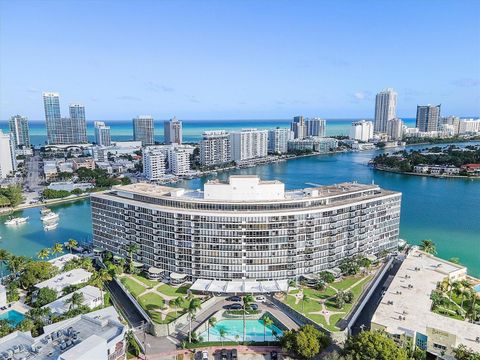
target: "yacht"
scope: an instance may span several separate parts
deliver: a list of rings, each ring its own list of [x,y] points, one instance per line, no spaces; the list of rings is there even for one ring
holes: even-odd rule
[[[58,222],[54,222],[56,223],[46,224],[44,226],[44,230],[47,231],[56,229],[58,225]]]
[[[42,209],[40,211],[41,215],[45,215],[51,212],[51,209],[50,209],[46,207],[42,207]]]
[[[41,217],[41,220],[45,222],[46,222],[58,219],[59,217],[59,215],[53,212],[50,212],[45,215]]]
[[[18,217],[16,218],[11,218],[5,222],[5,225],[17,225],[21,224],[26,223],[29,218],[30,217]]]

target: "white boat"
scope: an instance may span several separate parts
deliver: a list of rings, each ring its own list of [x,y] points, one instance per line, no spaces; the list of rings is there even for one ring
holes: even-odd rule
[[[55,223],[47,224],[44,225],[44,230],[47,231],[56,229],[58,225],[58,222]]]
[[[58,219],[59,217],[59,215],[53,212],[49,212],[49,213],[41,217],[41,220],[45,222],[47,222]]]
[[[12,218],[6,221],[5,224],[6,225],[17,225],[25,223],[30,218],[28,217],[18,217],[16,218]]]
[[[51,212],[51,209],[47,208],[48,207],[43,207],[40,211],[41,214],[44,215],[45,215]]]

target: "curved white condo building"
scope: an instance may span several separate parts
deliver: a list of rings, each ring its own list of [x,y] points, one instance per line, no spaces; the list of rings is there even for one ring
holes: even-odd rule
[[[116,255],[128,257],[127,246],[132,243],[138,244],[139,250],[134,257],[146,267],[164,271],[166,276],[173,273],[186,275],[192,281],[207,282],[213,280],[228,282],[234,280],[275,282],[307,275],[334,268],[345,258],[359,254],[376,255],[382,251],[396,249],[398,242],[400,215],[401,193],[382,189],[376,185],[348,183],[286,191],[283,183],[278,181],[261,181],[257,176],[231,176],[228,183],[210,181],[205,184],[204,191],[170,187],[141,183],[116,187],[104,193],[92,194],[91,198],[94,246],[110,251]]]

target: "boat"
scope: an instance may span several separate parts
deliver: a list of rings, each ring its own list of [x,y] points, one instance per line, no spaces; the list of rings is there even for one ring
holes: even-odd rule
[[[51,212],[51,209],[50,209],[46,207],[42,207],[40,211],[41,214],[44,215],[45,215]]]
[[[45,215],[41,217],[41,220],[45,222],[46,222],[58,219],[59,217],[59,215],[53,212],[50,212]]]
[[[17,225],[21,224],[26,223],[29,218],[30,217],[18,217],[16,218],[11,218],[5,222],[5,225]]]
[[[56,223],[46,224],[44,226],[44,230],[47,231],[56,229],[58,225],[58,222],[54,222]]]

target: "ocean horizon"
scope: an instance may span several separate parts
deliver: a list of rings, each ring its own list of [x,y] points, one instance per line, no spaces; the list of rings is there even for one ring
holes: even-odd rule
[[[229,120],[216,119],[212,120],[182,120],[183,124],[183,142],[198,142],[201,138],[202,131],[217,130],[235,131],[247,128],[268,129],[279,127],[290,127],[291,119],[249,119]],[[132,120],[123,120],[105,121],[106,125],[111,126],[111,136],[113,141],[127,141],[133,139],[133,135]],[[361,120],[366,118],[352,118],[348,119],[326,119],[326,136],[348,135],[350,126],[352,122]],[[47,139],[46,135],[45,120],[29,120],[29,126],[31,143],[36,146],[40,146],[45,144]],[[155,141],[163,142],[163,122],[166,120],[154,120],[155,136]],[[94,140],[94,120],[87,120],[87,137],[90,142]],[[404,118],[403,120],[407,127],[415,127],[415,118]],[[9,131],[8,121],[4,120],[0,122],[0,129],[5,132]]]

